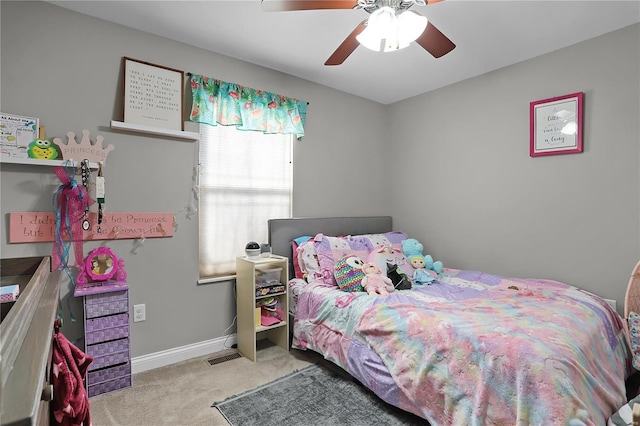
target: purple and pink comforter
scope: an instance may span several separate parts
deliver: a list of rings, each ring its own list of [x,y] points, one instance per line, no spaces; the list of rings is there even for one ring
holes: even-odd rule
[[[507,278],[471,271],[446,270],[442,279],[432,285],[414,286],[412,290],[397,291],[385,298],[359,293],[346,293],[318,282],[308,283],[293,279],[290,286],[295,299],[294,348],[315,350],[343,368],[387,402],[425,418],[433,425],[604,425],[608,417],[626,402],[624,381],[629,369],[629,350],[621,317],[602,299],[590,293],[562,283],[545,280]]]

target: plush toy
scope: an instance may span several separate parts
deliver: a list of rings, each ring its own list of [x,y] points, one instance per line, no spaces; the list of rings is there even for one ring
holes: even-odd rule
[[[370,295],[377,295],[386,296],[395,289],[390,279],[382,274],[382,272],[375,263],[371,262],[364,265],[362,269],[365,274],[365,278],[362,280],[362,284],[366,292]]]
[[[410,258],[410,263],[415,269],[413,276],[413,282],[416,284],[430,284],[437,279],[437,274],[432,270],[426,268],[426,262],[424,257],[420,255],[415,255]]]
[[[27,153],[30,158],[48,160],[55,160],[58,156],[58,152],[50,141],[45,139],[36,139],[29,144]]]
[[[424,246],[419,242],[416,239],[410,238],[403,241],[402,244],[403,253],[407,259],[411,259],[414,256],[423,256],[425,263],[425,268],[434,271],[438,274],[442,273],[443,267],[443,263],[440,261],[434,261],[431,255],[423,255]]]
[[[412,283],[410,278],[395,264],[387,263],[387,276],[391,281],[395,289],[400,290],[407,290],[412,288]]]
[[[394,264],[398,266],[399,272],[403,272],[410,277],[413,273],[413,267],[412,267],[400,248],[394,248],[391,244],[378,246],[370,251],[366,262],[374,262],[379,267],[381,271],[387,271],[387,264]]]
[[[364,262],[356,255],[348,254],[339,259],[334,266],[334,276],[338,285],[342,291],[353,292],[364,291],[362,284],[365,274],[363,271]]]

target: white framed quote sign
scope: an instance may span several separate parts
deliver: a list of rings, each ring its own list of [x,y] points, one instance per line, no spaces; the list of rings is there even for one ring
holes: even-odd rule
[[[184,72],[182,71],[130,58],[124,56],[124,122],[128,123],[181,131],[183,130],[183,100]]]

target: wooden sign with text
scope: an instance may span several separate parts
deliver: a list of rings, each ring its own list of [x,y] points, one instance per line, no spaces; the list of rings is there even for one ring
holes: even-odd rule
[[[154,212],[150,213],[128,212],[103,212],[103,220],[100,226],[102,232],[98,234],[97,212],[89,212],[90,229],[83,232],[83,241],[98,240],[131,239],[148,238],[158,238],[173,237],[174,221],[173,213]],[[9,243],[54,242],[56,223],[55,214],[51,212],[11,212],[9,220]]]

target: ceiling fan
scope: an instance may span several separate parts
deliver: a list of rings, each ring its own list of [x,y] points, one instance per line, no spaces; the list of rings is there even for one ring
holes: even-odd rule
[[[340,65],[351,55],[360,44],[372,50],[392,51],[404,48],[414,41],[436,58],[443,56],[455,48],[455,44],[422,15],[408,10],[414,5],[422,5],[436,3],[444,0],[262,0],[262,9],[268,12],[310,10],[337,9],[363,9],[372,16],[361,22],[347,37],[327,60],[324,65]]]

